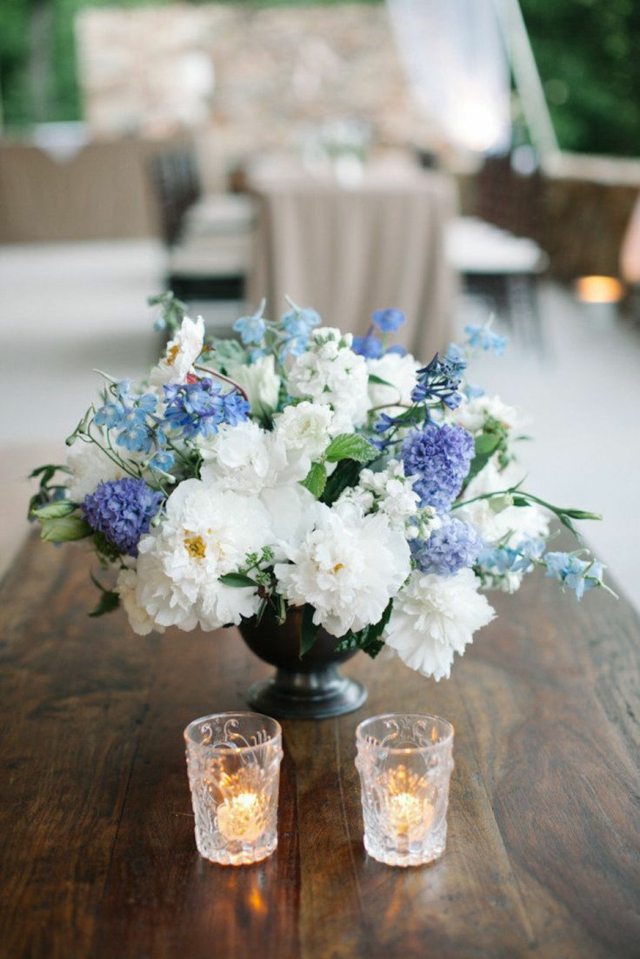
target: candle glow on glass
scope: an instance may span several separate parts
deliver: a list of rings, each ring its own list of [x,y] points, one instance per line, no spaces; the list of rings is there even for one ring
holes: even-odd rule
[[[265,829],[265,797],[259,793],[244,791],[225,799],[218,807],[217,812],[218,827],[221,834],[229,841],[238,840],[248,842],[255,842]]]
[[[624,288],[620,281],[614,277],[601,275],[579,277],[576,281],[575,286],[576,297],[583,303],[615,303],[621,300],[624,294]]]
[[[434,807],[425,794],[426,781],[410,771],[404,766],[399,766],[387,773],[382,784],[386,794],[385,817],[389,833],[397,837],[417,839],[422,838],[431,826],[434,816]]]

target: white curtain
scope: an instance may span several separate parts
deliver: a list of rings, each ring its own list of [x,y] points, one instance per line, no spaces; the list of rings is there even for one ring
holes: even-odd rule
[[[510,142],[510,71],[493,0],[387,0],[389,11],[401,58],[414,93],[423,110],[443,137],[459,147],[482,153],[496,152],[508,147]]]

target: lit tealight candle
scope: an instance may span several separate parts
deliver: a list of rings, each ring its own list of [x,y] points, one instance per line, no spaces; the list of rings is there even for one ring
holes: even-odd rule
[[[218,806],[217,813],[218,827],[221,834],[229,841],[239,840],[246,842],[255,842],[265,830],[265,800],[263,796],[255,792],[248,791],[239,793],[226,799]]]
[[[409,773],[403,765],[390,772],[383,786],[387,789],[386,816],[389,832],[398,838],[420,839],[425,835],[433,820],[434,807],[424,793],[424,783],[415,774]]]

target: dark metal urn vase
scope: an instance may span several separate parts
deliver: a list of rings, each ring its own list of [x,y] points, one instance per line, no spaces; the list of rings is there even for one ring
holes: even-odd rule
[[[356,710],[365,702],[368,693],[362,684],[341,674],[338,666],[355,655],[357,651],[335,652],[337,638],[320,629],[312,648],[301,658],[299,654],[302,610],[290,609],[286,621],[280,626],[268,610],[257,626],[254,619],[243,621],[239,627],[243,639],[254,654],[264,661],[276,667],[276,674],[265,680],[254,683],[249,689],[248,702],[255,709],[267,715],[285,718],[316,719],[336,716]]]

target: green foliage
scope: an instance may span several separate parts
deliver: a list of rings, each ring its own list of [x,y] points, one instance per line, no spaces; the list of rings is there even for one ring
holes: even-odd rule
[[[68,542],[84,538],[88,536],[93,532],[88,523],[77,514],[60,517],[46,518],[41,521],[41,538],[45,541],[56,543]]]
[[[549,105],[560,146],[570,151],[633,156],[640,154],[640,4],[633,0],[521,0],[521,5]]]
[[[376,458],[379,454],[378,450],[364,438],[356,434],[340,434],[334,438],[327,448],[325,455],[326,461],[331,463],[349,459],[362,463],[366,463]]]
[[[300,638],[300,659],[313,647],[317,637],[319,627],[313,623],[314,608],[308,604],[304,607],[302,616]]]
[[[390,600],[380,620],[375,624],[370,625],[357,632],[349,632],[343,637],[336,647],[336,651],[342,652],[354,649],[360,649],[368,654],[371,658],[375,658],[384,646],[384,642],[381,637],[390,618],[394,602]]]
[[[301,485],[308,489],[317,500],[321,497],[325,489],[327,481],[327,474],[326,469],[323,463],[313,463],[305,479],[301,481]]]
[[[236,573],[228,573],[220,576],[219,581],[227,586],[237,588],[255,588],[259,585],[255,580],[244,574]]]

